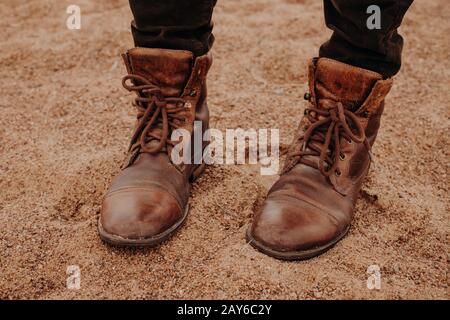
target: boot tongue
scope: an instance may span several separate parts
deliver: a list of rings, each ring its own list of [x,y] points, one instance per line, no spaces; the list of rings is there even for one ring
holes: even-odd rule
[[[151,83],[160,87],[164,96],[169,97],[176,97],[181,95],[190,76],[193,60],[193,55],[190,51],[178,50],[143,48],[134,48],[128,51],[128,60],[131,73],[142,76],[149,80]]]
[[[321,58],[317,62],[315,72],[315,92],[319,107],[326,108],[339,101],[349,110],[354,111],[362,104],[370,93],[371,89],[378,80],[382,80],[382,76],[375,72],[352,66],[331,59]]]

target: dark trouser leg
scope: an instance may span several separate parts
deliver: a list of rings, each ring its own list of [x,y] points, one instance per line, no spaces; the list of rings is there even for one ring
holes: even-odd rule
[[[139,47],[144,47],[188,50],[193,52],[197,56],[205,54],[212,46],[214,39],[212,33],[212,25],[211,18],[214,6],[217,0],[138,0],[129,0],[130,5],[134,18],[131,25],[135,45]]]
[[[397,31],[406,12],[414,0],[324,0],[325,20],[328,27],[334,31],[330,40],[321,46],[319,55],[322,57],[327,57],[352,65],[375,71],[386,77],[390,77],[394,75],[399,71],[401,64],[401,56],[403,45],[403,40]],[[367,14],[367,8],[371,5],[376,5],[380,7],[381,11],[381,29],[370,30],[367,26],[367,20],[371,14]]]

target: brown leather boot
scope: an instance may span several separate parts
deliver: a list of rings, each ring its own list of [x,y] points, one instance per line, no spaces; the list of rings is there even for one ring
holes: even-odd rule
[[[128,155],[121,171],[112,183],[104,198],[98,226],[99,234],[104,241],[115,245],[138,246],[154,246],[164,241],[182,225],[188,213],[188,201],[190,190],[190,183],[204,170],[202,165],[185,164],[177,165],[173,164],[170,157],[171,151],[175,143],[170,140],[173,129],[181,128],[193,133],[194,121],[202,121],[204,131],[208,128],[209,114],[206,102],[206,76],[212,61],[208,54],[194,59],[192,53],[187,51],[143,48],[133,48],[123,55],[128,74],[123,80],[123,85],[127,90],[136,92],[137,96],[135,103],[138,111],[136,128],[130,143]]]
[[[280,179],[271,188],[264,203],[247,232],[247,239],[254,247],[267,254],[276,258],[288,260],[306,259],[320,254],[327,250],[342,238],[349,229],[359,191],[368,172],[370,163],[370,151],[377,135],[384,106],[384,99],[392,85],[392,79],[384,80],[380,74],[341,63],[330,59],[322,58],[312,60],[309,69],[309,93],[304,96],[311,104],[306,110],[288,154]]]

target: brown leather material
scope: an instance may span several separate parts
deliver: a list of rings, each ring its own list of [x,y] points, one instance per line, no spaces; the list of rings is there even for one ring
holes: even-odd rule
[[[192,133],[194,121],[201,121],[203,130],[206,131],[209,127],[209,112],[206,101],[207,90],[206,87],[206,77],[212,62],[212,56],[210,53],[196,58],[192,67],[186,70],[189,76],[181,77],[179,71],[186,68],[192,58],[192,54],[186,51],[163,49],[135,48],[128,51],[123,57],[128,73],[132,75],[142,76],[153,84],[150,79],[161,84],[163,87],[157,86],[161,90],[161,94],[167,97],[171,97],[168,93],[178,95],[187,108],[178,112],[177,115],[183,118],[184,122],[174,118],[177,128],[184,129]],[[135,148],[136,141],[133,138],[130,144],[130,151],[123,167],[130,165],[137,158],[139,149]],[[155,63],[151,61],[151,57],[158,56],[158,53],[162,56],[158,58],[160,64],[168,67],[166,74],[175,75],[175,79],[169,81],[169,77],[163,75],[161,68],[156,68]],[[149,133],[154,135],[161,136],[163,132],[160,127],[152,127]],[[177,167],[189,176],[191,167],[182,165]],[[150,146],[156,146],[160,141],[153,140],[146,143]],[[167,147],[166,153],[170,154],[171,150],[171,145],[164,145],[164,150]],[[175,65],[178,61],[182,65],[170,68],[169,65]],[[146,70],[157,70],[153,75],[150,75],[151,71]],[[145,111],[141,109],[141,114]],[[184,170],[186,166],[188,170]]]
[[[372,71],[362,69],[354,67],[349,68],[344,64],[334,60],[323,58],[317,61],[314,77],[315,81],[315,92],[319,103],[324,103],[330,100],[335,102],[340,101],[347,108],[352,109],[356,106],[360,105],[367,97],[370,90],[378,80],[382,80],[382,76]]]
[[[147,79],[152,83],[162,89],[163,95],[168,96],[180,96],[188,80],[193,61],[193,55],[190,51],[176,50],[165,50],[142,48],[134,48],[129,50],[126,56],[128,57],[130,69],[133,74],[141,75]]]
[[[255,247],[268,254],[281,259],[300,259],[309,258],[326,250],[343,237],[349,228],[358,194],[369,169],[371,159],[370,150],[376,138],[384,105],[384,98],[392,86],[392,79],[385,80],[377,73],[344,64],[330,59],[312,59],[309,68],[310,106],[306,110],[288,152],[287,158],[279,180],[272,186],[262,207],[257,213],[247,235],[249,240]]]
[[[123,56],[129,75],[124,78],[124,87],[137,93],[135,104],[138,111],[138,121],[122,170],[114,179],[104,198],[99,223],[99,231],[102,239],[113,244],[126,245],[155,245],[166,239],[166,233],[179,226],[186,216],[188,205],[191,179],[198,166],[191,164],[176,165],[171,162],[170,151],[176,143],[169,139],[174,128],[184,128],[192,134],[195,120],[202,121],[204,130],[208,128],[209,114],[206,99],[206,76],[212,60],[210,55],[198,57],[194,60],[191,52],[162,49],[135,48],[130,50]]]

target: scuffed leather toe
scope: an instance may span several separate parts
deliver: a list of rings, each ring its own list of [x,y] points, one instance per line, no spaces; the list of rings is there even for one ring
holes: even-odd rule
[[[101,226],[106,233],[126,239],[143,239],[155,237],[162,233],[183,218],[183,213],[178,203],[174,197],[167,192],[154,188],[128,188],[113,192],[104,198],[100,220]]]
[[[336,220],[331,216],[312,205],[304,201],[290,197],[278,195],[267,199],[263,207],[255,219],[250,231],[250,235],[255,241],[272,250],[280,252],[299,252],[319,247],[333,242],[343,232]]]

